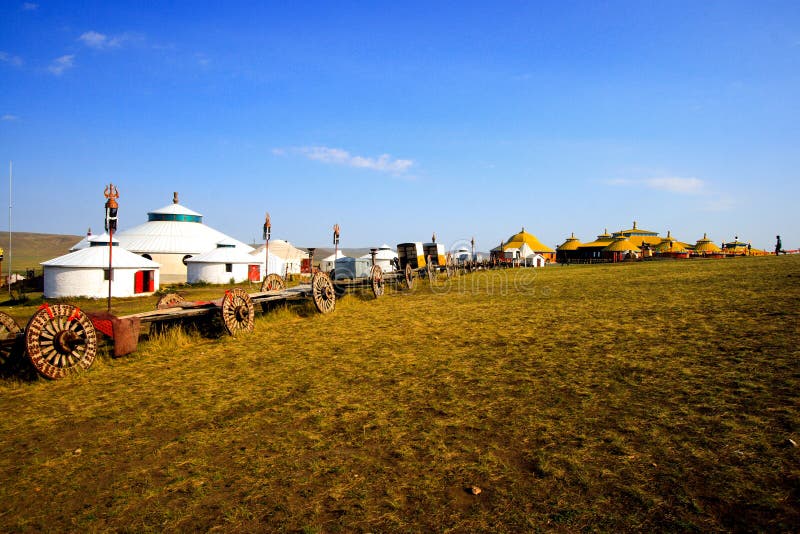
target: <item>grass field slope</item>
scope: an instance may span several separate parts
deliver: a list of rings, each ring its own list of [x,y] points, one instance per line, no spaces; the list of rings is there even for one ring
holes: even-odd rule
[[[175,330],[142,344],[136,354],[115,360],[102,356],[88,373],[56,382],[7,378],[0,382],[0,531],[146,531],[183,530],[326,532],[737,531],[799,531],[800,515],[800,256],[674,261],[483,272],[407,292],[391,292],[379,300],[356,294],[341,299],[334,314],[320,316],[302,306],[279,310],[258,319],[253,334],[215,339]]]
[[[10,255],[14,272],[24,273],[27,269],[33,269],[40,273],[42,268],[40,263],[68,253],[69,249],[81,240],[83,236],[32,233],[24,232],[12,232]],[[3,263],[3,272],[7,274],[7,263],[9,256],[9,237],[7,233],[0,233],[0,245],[5,251],[6,259]]]

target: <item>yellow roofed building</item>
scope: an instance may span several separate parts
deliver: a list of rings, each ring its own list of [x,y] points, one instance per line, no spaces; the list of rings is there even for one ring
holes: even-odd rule
[[[509,237],[508,240],[491,250],[491,255],[493,259],[497,259],[503,261],[515,260],[519,259],[524,260],[523,254],[527,255],[534,254],[541,255],[547,263],[555,261],[556,251],[544,244],[535,236],[526,232],[523,226],[521,231]]]
[[[632,229],[622,230],[614,233],[612,237],[626,237],[636,246],[641,248],[644,243],[651,247],[661,243],[662,239],[658,234],[658,232],[638,228],[636,221],[633,221],[633,225]]]
[[[607,260],[612,262],[616,262],[633,259],[637,259],[641,253],[641,249],[637,246],[627,237],[620,235],[614,239],[614,241],[602,249],[602,257]]]
[[[614,239],[612,235],[607,232],[606,228],[603,233],[597,236],[597,239],[591,242],[580,244],[577,248],[577,259],[581,262],[595,262],[604,261],[602,253],[603,249],[613,243]]]
[[[556,261],[560,263],[567,263],[580,257],[580,253],[579,248],[582,244],[578,238],[576,238],[573,231],[570,237],[567,238],[564,243],[557,247],[556,256]]]
[[[707,234],[704,232],[703,238],[697,241],[694,248],[694,255],[706,257],[714,257],[718,258],[723,256],[721,250],[711,239],[707,238]]]
[[[661,242],[651,248],[659,257],[684,258],[689,258],[689,253],[690,245],[679,241],[673,238],[669,230],[667,236],[661,240]]]

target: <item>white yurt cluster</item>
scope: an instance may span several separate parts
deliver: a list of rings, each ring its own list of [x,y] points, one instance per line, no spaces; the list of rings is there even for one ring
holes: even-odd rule
[[[319,265],[320,265],[319,269],[325,272],[329,272],[335,268],[335,260],[347,257],[338,249],[335,253],[321,259]]]
[[[398,254],[385,243],[377,249],[375,256],[375,264],[381,267],[382,272],[393,272],[395,269],[394,260],[398,258]],[[372,259],[371,253],[361,255],[360,259]]]
[[[92,298],[108,297],[109,287],[109,234],[103,234],[87,238],[88,246],[54,259],[42,263],[44,271],[44,298],[54,298],[82,296]],[[127,250],[119,246],[119,241],[115,239],[110,252],[112,272],[111,293],[112,297],[126,297],[151,294],[159,288],[159,264]]]
[[[173,203],[162,208],[149,212],[147,222],[116,234],[122,247],[132,252],[153,260],[161,266],[161,279],[165,282],[187,282],[187,262],[194,257],[215,250],[220,242],[226,240],[234,245],[235,249],[248,253],[254,250],[250,246],[234,239],[204,224],[200,214],[178,203],[178,194],[174,192]]]
[[[303,260],[309,257],[308,253],[294,246],[289,241],[278,239],[269,241],[269,265],[268,274],[277,274],[283,276],[290,274],[300,274]],[[266,245],[262,245],[250,253],[254,256],[261,259],[262,263],[266,257]]]
[[[263,262],[259,262],[257,258],[245,251],[236,247],[236,241],[232,239],[222,239],[214,249],[186,260],[187,270],[187,282],[192,283],[203,282],[215,284],[222,284],[231,282],[238,283],[247,281],[258,282],[261,278],[261,272],[263,268]]]

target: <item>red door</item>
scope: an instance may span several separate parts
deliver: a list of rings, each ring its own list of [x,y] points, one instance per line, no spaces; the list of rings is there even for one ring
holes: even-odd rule
[[[252,264],[248,266],[248,275],[249,281],[253,282],[257,282],[261,280],[260,273],[260,266],[256,264],[254,265]]]
[[[134,284],[134,293],[138,294],[144,292],[145,282],[144,277],[145,271],[138,271],[135,273]]]

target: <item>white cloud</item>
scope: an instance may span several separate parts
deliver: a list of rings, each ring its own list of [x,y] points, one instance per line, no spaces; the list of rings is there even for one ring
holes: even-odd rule
[[[39,5],[35,3],[29,2],[24,2],[20,8],[24,11],[33,11],[38,9]]]
[[[64,72],[74,66],[74,61],[75,55],[65,55],[53,60],[48,69],[51,73],[57,76],[61,75]]]
[[[681,194],[699,194],[704,190],[705,184],[702,180],[692,177],[688,178],[676,177],[663,177],[661,178],[652,178],[644,180],[645,185],[651,188]]]
[[[656,178],[638,179],[632,179],[620,178],[605,180],[605,184],[616,186],[639,186],[679,194],[696,195],[705,192],[706,185],[704,181],[693,177],[686,178],[680,177],[654,177]]]
[[[342,149],[320,146],[302,147],[295,150],[309,159],[325,163],[367,169],[394,174],[402,174],[409,170],[414,164],[413,160],[403,159],[392,159],[389,154],[384,154],[374,158],[352,155],[348,152]]]
[[[0,51],[0,62],[9,64],[15,66],[20,66],[23,64],[23,60],[18,56],[13,55],[3,51]]]
[[[93,31],[89,31],[82,34],[79,38],[85,45],[90,47],[100,49],[106,47],[108,42],[108,37],[104,34],[97,32]]]
[[[100,50],[111,48],[117,48],[123,45],[125,42],[143,38],[140,35],[128,32],[113,36],[109,36],[102,33],[90,30],[79,36],[78,40],[88,47]]]
[[[5,114],[0,117],[0,120],[5,121],[14,121],[18,119],[18,117],[12,114]]]

